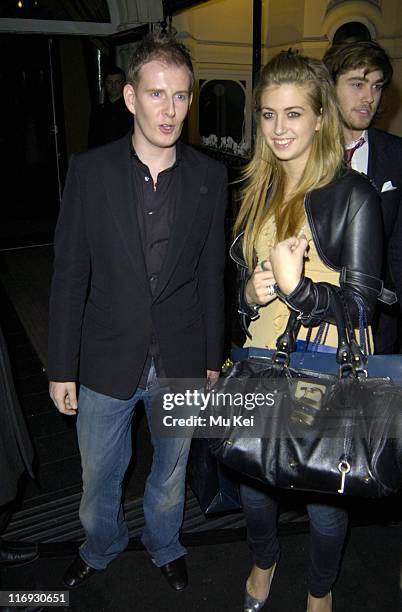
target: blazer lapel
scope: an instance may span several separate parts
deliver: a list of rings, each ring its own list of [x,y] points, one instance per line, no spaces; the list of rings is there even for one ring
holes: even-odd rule
[[[132,162],[129,141],[130,136],[119,142],[120,147],[115,150],[106,161],[103,178],[107,195],[107,200],[119,232],[122,244],[127,251],[139,280],[150,292],[149,283],[147,278],[145,262],[137,215],[137,200],[133,185]]]
[[[182,158],[178,166],[179,176],[177,181],[179,186],[175,204],[175,211],[167,251],[166,259],[161,271],[153,298],[157,299],[168,283],[186,244],[186,239],[194,221],[195,216],[200,200],[200,194],[207,188],[204,186],[205,178],[205,167],[203,167],[195,161],[190,160],[184,146],[182,146]]]
[[[368,135],[369,153],[368,160],[367,175],[374,183],[379,190],[382,186],[377,184],[378,177],[376,171],[376,166],[375,161],[379,154],[377,144],[375,137],[375,132],[368,128]]]

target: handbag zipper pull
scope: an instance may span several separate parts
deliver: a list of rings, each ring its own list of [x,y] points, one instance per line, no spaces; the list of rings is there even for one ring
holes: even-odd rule
[[[347,473],[350,472],[351,467],[349,463],[346,459],[343,459],[338,465],[338,470],[340,471],[341,475],[341,485],[337,492],[342,494],[344,493],[346,476]]]

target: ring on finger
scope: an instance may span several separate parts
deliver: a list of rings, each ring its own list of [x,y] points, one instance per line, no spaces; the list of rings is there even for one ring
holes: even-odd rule
[[[275,294],[275,288],[274,284],[267,286],[267,295],[271,296]]]

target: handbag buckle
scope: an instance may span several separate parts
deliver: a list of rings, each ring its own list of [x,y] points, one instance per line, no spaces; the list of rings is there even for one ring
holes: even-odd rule
[[[294,386],[293,395],[296,405],[289,419],[296,424],[311,427],[313,426],[317,415],[322,408],[323,403],[327,390],[325,385],[320,384],[306,380],[298,380]]]
[[[290,354],[285,351],[279,350],[279,349],[275,351],[274,352],[271,359],[273,364],[282,365],[280,366],[286,367],[289,365],[290,359]]]
[[[368,378],[368,371],[366,368],[360,367],[358,368],[354,368],[357,379],[363,375],[364,378]]]
[[[339,367],[339,376],[340,378],[344,378],[348,377],[351,373],[355,371],[351,363],[342,363]]]

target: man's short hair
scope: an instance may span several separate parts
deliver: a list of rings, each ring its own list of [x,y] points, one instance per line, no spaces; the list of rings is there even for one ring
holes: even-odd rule
[[[147,34],[141,41],[134,52],[129,64],[128,73],[128,82],[135,87],[138,82],[139,73],[141,69],[145,64],[155,60],[159,60],[168,64],[174,64],[178,66],[186,66],[189,72],[190,80],[190,90],[193,90],[194,80],[194,71],[190,54],[186,46],[176,39],[172,34],[158,32]]]
[[[377,43],[373,41],[356,41],[358,42],[344,43],[330,47],[324,55],[323,60],[328,69],[335,84],[340,76],[348,71],[363,68],[366,74],[378,70],[382,72],[384,80],[384,88],[388,86],[392,80],[393,70],[389,57],[385,50]]]
[[[106,70],[104,74],[104,77],[106,80],[107,76],[119,74],[123,77],[124,81],[126,80],[126,76],[124,70],[116,65],[109,65]]]

